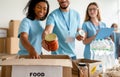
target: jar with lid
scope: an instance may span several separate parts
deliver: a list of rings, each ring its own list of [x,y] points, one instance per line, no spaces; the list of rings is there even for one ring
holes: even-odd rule
[[[88,77],[88,68],[86,64],[87,63],[80,63],[78,64],[79,68],[79,76],[82,77]]]

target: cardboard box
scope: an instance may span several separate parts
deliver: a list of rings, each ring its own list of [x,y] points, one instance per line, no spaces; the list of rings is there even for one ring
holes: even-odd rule
[[[28,57],[21,56],[23,57],[19,57],[19,59],[11,59],[2,61],[2,63],[0,65],[2,65],[2,77],[72,77],[72,63],[71,59],[67,58],[69,56],[63,55],[56,55],[58,56],[50,55],[41,55],[41,59],[27,59],[30,57],[26,56]]]
[[[20,24],[20,20],[11,20],[9,23],[9,28],[8,33],[9,31],[8,36],[9,37],[17,37],[18,35],[18,29]]]
[[[0,77],[1,77],[1,67],[0,69]]]
[[[0,38],[6,38],[8,35],[8,28],[0,28]]]
[[[2,64],[2,61],[9,59],[17,58],[19,56],[15,55],[11,55],[3,53],[0,53],[0,65]],[[0,72],[0,77],[4,77],[6,74],[6,77],[8,77],[10,76],[5,73],[10,72],[10,70],[9,72],[10,66],[7,67],[3,66],[3,71],[5,72],[2,72],[2,66],[0,66]],[[1,76],[1,74],[2,73],[5,75]]]
[[[18,55],[14,55],[14,54],[11,55],[3,53],[1,54],[0,55],[0,65],[2,64],[2,61],[10,59],[13,59],[18,58]],[[1,77],[8,77],[10,76],[6,73],[11,72],[8,70],[11,70],[11,66],[2,66],[4,67],[1,66],[0,67]],[[3,75],[2,76],[2,74],[3,74]]]
[[[72,61],[72,67],[73,65],[72,72],[72,77],[80,77],[79,74],[79,69],[76,63],[77,62]]]
[[[0,38],[0,53],[4,53],[5,51],[6,39],[7,38]]]
[[[81,59],[76,59],[78,60],[73,60],[73,70],[72,68],[73,77],[80,77],[81,72],[80,71],[78,64],[81,63],[86,63],[88,70],[88,77],[100,77],[101,74],[103,70],[102,67],[102,62],[97,60]]]
[[[9,59],[14,59],[20,57],[16,54],[12,54],[0,53],[0,63],[1,65],[1,61]]]
[[[9,37],[10,38],[6,38],[6,53],[9,54],[17,54],[19,50],[19,38]]]
[[[0,53],[0,64],[2,64],[2,61],[9,59],[18,58],[18,55],[14,54],[10,55],[5,53]],[[0,65],[0,69],[1,71],[1,67]]]
[[[0,64],[2,64],[2,61],[6,60],[6,59],[13,59],[13,58],[17,58],[17,55],[9,55],[10,54],[0,53]],[[5,67],[5,68],[3,68],[4,70],[3,70],[4,71],[3,74],[9,72],[9,67],[8,68]],[[4,76],[1,76],[1,72],[2,72],[1,70],[2,70],[2,67],[0,66],[0,77],[4,77]],[[9,77],[8,75],[7,76]],[[6,68],[6,69],[5,68]],[[8,70],[8,71],[7,71]]]

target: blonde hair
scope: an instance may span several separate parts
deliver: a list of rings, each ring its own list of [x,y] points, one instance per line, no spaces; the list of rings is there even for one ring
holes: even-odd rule
[[[95,5],[98,9],[98,12],[97,17],[100,22],[101,20],[100,11],[98,6],[96,2],[91,2],[87,7],[85,18],[84,22],[85,21],[90,21],[90,17],[88,13],[88,9],[91,5]]]

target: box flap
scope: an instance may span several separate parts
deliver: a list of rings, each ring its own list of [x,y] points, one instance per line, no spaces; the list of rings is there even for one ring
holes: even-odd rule
[[[12,55],[6,54],[0,54],[0,59],[4,60],[9,59],[14,59],[18,57],[16,54],[10,54]]]
[[[44,65],[53,66],[57,66],[70,67],[72,68],[72,65],[71,60],[67,59],[10,59],[2,61],[2,63],[0,65],[4,66],[9,65]]]
[[[45,59],[69,59],[71,58],[67,55],[40,55],[40,58]],[[31,58],[27,55],[22,55],[20,56],[18,57],[20,58]]]
[[[78,64],[80,62],[84,63],[88,63],[91,64],[89,63],[101,62],[97,60],[84,59],[78,59],[73,61]]]
[[[71,58],[67,55],[40,55],[41,58],[46,59],[69,59]]]

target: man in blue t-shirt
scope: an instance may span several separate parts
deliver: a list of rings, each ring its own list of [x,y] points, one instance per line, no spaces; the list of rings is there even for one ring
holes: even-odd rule
[[[77,32],[80,30],[80,18],[79,13],[72,9],[71,10],[69,6],[70,2],[69,0],[57,0],[59,4],[60,7],[56,9],[51,13],[49,15],[46,22],[46,27],[43,33],[43,40],[42,44],[43,48],[44,48],[49,51],[48,46],[47,48],[45,41],[44,43],[45,35],[46,35],[50,33],[55,33],[57,35],[59,44],[59,49],[54,52],[52,52],[52,54],[61,55],[59,54],[66,55],[67,55],[73,59],[76,59],[75,50],[75,38],[77,38],[79,40],[83,40],[84,37],[80,36],[78,36],[76,37]]]

